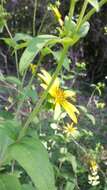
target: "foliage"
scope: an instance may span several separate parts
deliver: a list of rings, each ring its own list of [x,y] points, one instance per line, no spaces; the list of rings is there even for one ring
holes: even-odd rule
[[[85,73],[86,69],[85,63],[76,63],[75,68],[69,69],[70,61],[68,54],[70,48],[74,46],[82,39],[86,36],[90,28],[89,19],[94,13],[99,11],[102,6],[107,3],[107,0],[102,0],[99,2],[96,0],[84,0],[83,5],[78,16],[75,12],[75,6],[78,5],[78,1],[71,0],[69,11],[63,19],[59,9],[60,5],[59,1],[49,4],[48,11],[52,11],[55,17],[58,26],[54,26],[54,22],[52,23],[56,31],[54,35],[48,34],[40,34],[42,25],[36,35],[35,29],[37,1],[35,0],[34,5],[34,10],[32,32],[33,36],[25,33],[15,33],[14,37],[10,31],[7,22],[7,17],[10,15],[5,11],[6,2],[2,1],[1,6],[0,18],[1,20],[0,24],[1,32],[5,29],[8,35],[1,37],[0,41],[6,43],[9,47],[15,59],[16,72],[14,77],[11,73],[6,75],[1,72],[0,75],[0,93],[3,100],[1,104],[0,121],[0,190],[8,189],[21,190],[35,190],[59,190],[88,189],[90,190],[106,188],[107,179],[105,169],[105,163],[104,155],[106,151],[102,145],[94,134],[95,131],[85,128],[85,125],[96,127],[96,122],[100,121],[95,119],[94,113],[91,113],[90,107],[93,100],[102,117],[103,117],[101,110],[104,110],[105,103],[101,99],[105,87],[103,83],[93,84],[94,89],[85,105],[76,102],[76,95],[80,93],[79,88],[75,86],[77,79]],[[45,60],[48,55],[54,60],[54,64],[51,67],[51,69],[45,69]],[[100,123],[104,126],[104,120]],[[95,99],[98,95],[99,101]],[[73,84],[69,84],[71,80]],[[40,23],[43,24],[44,20]]]

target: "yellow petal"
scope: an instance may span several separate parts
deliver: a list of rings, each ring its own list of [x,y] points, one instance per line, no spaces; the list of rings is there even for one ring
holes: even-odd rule
[[[46,90],[47,89],[47,85],[42,83],[43,84],[40,84],[41,87]]]
[[[56,87],[52,86],[49,90],[49,94],[53,97],[55,97],[56,91]],[[44,89],[46,90],[48,86],[47,84],[41,83],[40,86]]]
[[[45,83],[48,85],[50,81],[47,81],[45,77],[45,76],[40,73],[38,75],[44,82]]]
[[[59,78],[56,78],[52,86],[54,86],[54,88],[57,87],[55,88],[59,88],[60,83]]]
[[[74,123],[77,123],[77,118],[75,112],[79,114],[79,112],[76,107],[72,104],[65,100],[62,104],[63,107],[71,118]]]
[[[52,78],[48,72],[42,69],[41,71],[42,72],[37,75],[44,81],[45,84],[46,82],[46,85],[50,85],[49,84]],[[56,89],[59,88],[60,82],[58,78],[56,78],[51,87],[49,91],[50,94],[54,97]],[[45,89],[47,88],[42,87]],[[41,73],[42,73],[42,74],[41,75]],[[43,86],[43,85],[42,84],[42,86]]]
[[[41,71],[43,74],[45,78],[46,82],[50,82],[52,78],[51,76],[46,70],[42,69]]]
[[[76,93],[74,91],[70,90],[65,90],[64,93],[66,98],[71,98],[76,96]]]
[[[61,113],[61,109],[60,104],[57,103],[55,106],[54,115],[54,119],[57,120]]]
[[[55,6],[51,6],[52,9],[54,13],[58,20],[61,19],[61,15],[57,7]]]

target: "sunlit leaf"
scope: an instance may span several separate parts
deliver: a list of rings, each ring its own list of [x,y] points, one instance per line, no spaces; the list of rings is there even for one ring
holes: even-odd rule
[[[38,190],[56,190],[54,183],[54,176],[53,172],[52,167],[49,161],[47,152],[43,145],[42,144],[39,139],[24,138],[20,143],[15,144],[10,147],[10,154],[12,157],[14,159],[22,166],[31,178]]]
[[[13,175],[0,175],[0,190],[22,190],[22,188],[18,179]]]
[[[58,38],[56,36],[48,35],[41,35],[39,36],[38,36],[32,39],[29,44],[28,46],[22,55],[21,59],[20,60],[19,66],[19,70],[21,74],[26,70],[36,56],[48,42],[53,40]]]

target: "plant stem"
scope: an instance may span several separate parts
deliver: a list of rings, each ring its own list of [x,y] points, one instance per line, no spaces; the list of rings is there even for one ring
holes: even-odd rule
[[[40,26],[38,30],[37,35],[39,35],[43,26],[44,23],[47,16],[48,10],[46,10],[46,11],[41,22]]]
[[[82,8],[81,12],[80,13],[79,18],[77,22],[77,32],[78,30],[79,29],[82,22],[82,20],[84,16],[88,3],[88,2],[89,1],[85,0],[83,5]]]
[[[87,106],[88,107],[91,102],[96,90],[96,88],[95,88],[92,93],[88,101]]]
[[[15,52],[15,56],[16,66],[17,76],[19,79],[19,74],[18,63],[18,59],[17,52],[14,48]],[[12,40],[14,41],[14,40],[10,31],[6,23],[5,25],[5,29],[6,27],[7,32]]]
[[[27,128],[28,128],[30,123],[31,123],[33,119],[39,112],[42,106],[42,105],[48,94],[48,92],[54,81],[58,75],[62,67],[64,60],[66,54],[68,50],[68,46],[65,46],[62,53],[61,57],[55,72],[54,73],[52,79],[49,84],[47,88],[43,93],[40,99],[36,105],[34,109],[29,116],[24,126],[19,135],[18,140],[19,140],[26,134]]]
[[[74,14],[75,6],[75,2],[76,4],[75,0],[71,0],[70,8],[69,13],[69,17],[71,20]]]
[[[34,7],[33,22],[33,36],[35,36],[36,32],[35,30],[36,26],[36,22],[35,24],[36,20],[36,16],[37,8],[37,0],[35,0]]]
[[[89,11],[83,19],[82,22],[83,23],[88,20],[89,20],[92,15],[96,12],[96,9],[94,7],[93,9]],[[106,2],[107,4],[107,0],[101,0],[99,3],[99,7],[101,8]]]
[[[37,66],[35,72],[34,76],[33,74],[29,82],[28,87],[28,91],[30,89],[31,85],[36,74],[38,68],[41,62],[43,57],[42,56],[41,54],[39,61],[37,62]],[[26,95],[26,93],[23,98],[22,100],[21,98],[21,102],[20,100],[18,107],[15,118],[18,118],[19,113],[22,106],[24,102]],[[26,71],[25,70],[25,74],[23,78],[22,83],[21,90],[20,91],[24,90],[23,89],[24,81],[26,75]]]

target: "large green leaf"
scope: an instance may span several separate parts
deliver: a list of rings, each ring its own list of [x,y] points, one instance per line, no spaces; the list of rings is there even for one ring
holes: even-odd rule
[[[67,182],[65,189],[66,190],[74,190],[75,186],[75,183],[71,182]]]
[[[88,0],[88,2],[97,10],[95,11],[99,11],[99,5],[98,0]]]
[[[22,85],[21,84],[21,82],[17,77],[13,76],[8,76],[4,79],[6,79],[6,81],[10,83],[15,84],[18,86]]]
[[[10,147],[10,154],[12,157],[12,159],[14,159],[18,161],[18,162],[25,170],[31,178],[38,190],[54,190],[56,189],[54,183],[54,177],[53,170],[48,158],[48,154],[46,150],[39,139],[30,138],[26,137],[19,143],[15,144]]]
[[[22,190],[21,186],[18,179],[14,176],[12,175],[0,175],[0,190]]]
[[[7,120],[9,119],[1,121],[0,122],[0,131],[3,131],[5,135],[6,134],[11,140],[15,141],[17,138],[19,131],[21,128],[21,123],[20,122],[15,120],[16,119],[12,120]]]
[[[16,42],[21,41],[28,41],[32,39],[33,38],[29,35],[24,33],[16,33],[14,37],[14,39]]]
[[[23,186],[22,184],[22,190],[36,190],[33,186],[28,184],[24,184]]]
[[[0,163],[1,163],[5,164],[3,163],[7,162],[8,158],[9,159],[7,155],[8,147],[9,145],[13,143],[13,142],[8,136],[5,132],[6,131],[4,131],[0,129]]]
[[[56,36],[48,35],[40,35],[36,37],[31,40],[28,46],[24,52],[20,60],[19,66],[19,70],[21,74],[26,70],[24,69],[27,69],[29,65],[33,60],[35,57],[48,42],[52,40],[57,39],[57,37]]]

